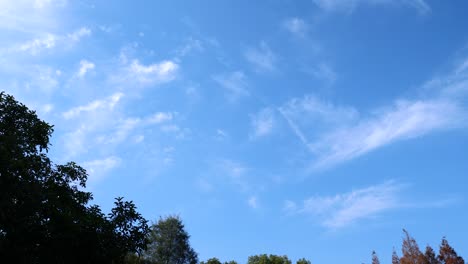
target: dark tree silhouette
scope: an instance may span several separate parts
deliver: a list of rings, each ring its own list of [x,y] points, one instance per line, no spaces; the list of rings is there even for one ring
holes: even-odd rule
[[[37,117],[36,113],[17,101],[11,96],[1,92],[0,97],[0,254],[3,259],[15,259],[15,263],[113,263],[122,262],[125,255],[130,251],[137,252],[144,248],[147,229],[146,220],[138,213],[132,202],[124,202],[121,198],[117,199],[115,207],[109,216],[104,215],[98,206],[88,204],[92,199],[92,193],[84,191],[88,173],[73,161],[63,165],[56,165],[46,156],[50,145],[49,141],[54,128]]]

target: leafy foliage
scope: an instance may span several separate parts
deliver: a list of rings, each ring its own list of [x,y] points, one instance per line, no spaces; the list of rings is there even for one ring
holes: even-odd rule
[[[302,259],[297,260],[296,264],[310,264],[312,263],[308,260],[304,258],[300,258]]]
[[[84,191],[88,175],[85,170],[74,162],[70,162],[64,165],[56,165],[47,156],[53,127],[37,117],[36,113],[17,101],[13,97],[2,92],[0,96],[0,255],[7,259],[16,259],[18,263],[121,263],[128,252],[140,252],[146,245],[147,222],[137,211],[133,202],[124,202],[121,197],[116,200],[115,207],[108,216],[104,215],[98,206],[88,204],[92,199],[92,193]]]
[[[205,261],[200,262],[200,264],[237,264],[237,262],[235,261],[227,261],[223,263],[217,258],[212,258],[208,259],[205,263]]]
[[[198,263],[197,253],[190,247],[189,240],[190,237],[184,229],[184,225],[178,216],[170,216],[166,218],[160,218],[158,222],[154,224],[150,228],[148,249],[144,253],[145,261],[150,263],[165,264],[194,264]]]
[[[249,256],[248,260],[247,264],[291,264],[291,262],[288,258],[287,256],[283,256],[271,255],[262,254],[262,255]]]

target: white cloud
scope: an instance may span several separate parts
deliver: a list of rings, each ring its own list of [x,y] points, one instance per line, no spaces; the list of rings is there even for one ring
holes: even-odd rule
[[[340,12],[345,12],[350,13],[354,11],[359,5],[365,5],[363,4],[372,5],[401,5],[409,7],[416,9],[419,13],[424,14],[429,13],[431,10],[430,6],[427,4],[425,0],[313,0],[316,5],[322,9],[327,11]]]
[[[124,81],[137,82],[142,85],[153,85],[165,83],[169,82],[175,79],[179,68],[179,65],[172,61],[168,60],[163,61],[147,65],[142,64],[137,60],[133,60],[131,64],[126,68],[126,74],[124,77],[123,75]],[[117,76],[117,80],[122,81],[121,76]]]
[[[98,182],[103,180],[108,174],[110,171],[121,164],[121,159],[115,156],[111,156],[106,158],[93,160],[82,163],[83,168],[85,168],[90,176],[88,181],[92,184],[94,184]]]
[[[256,196],[253,196],[249,197],[249,198],[247,202],[249,206],[250,207],[254,209],[257,209],[259,207],[258,200]]]
[[[8,50],[11,51],[27,52],[33,55],[37,55],[43,51],[52,49],[58,47],[67,47],[71,46],[80,41],[83,37],[91,35],[91,30],[85,27],[83,27],[75,31],[66,35],[61,36],[50,33],[43,34],[43,36],[36,38],[26,42],[17,44]]]
[[[71,33],[67,34],[65,40],[73,42],[77,42],[81,40],[81,38],[92,35],[91,34],[91,30],[89,28],[83,27]]]
[[[0,28],[27,33],[33,33],[42,32],[45,30],[53,29],[60,25],[59,21],[60,13],[65,5],[66,0],[18,0],[14,1],[4,0],[0,0]]]
[[[298,208],[297,204],[293,201],[289,200],[285,200],[284,203],[283,207],[283,211],[287,212],[288,213],[293,213],[297,212]]]
[[[466,119],[464,110],[455,102],[443,99],[427,100],[398,100],[390,107],[376,111],[369,116],[359,118],[356,110],[352,108],[339,107],[320,101],[313,97],[306,97],[302,99],[293,99],[280,109],[280,111],[289,124],[292,130],[311,152],[316,155],[316,159],[312,167],[315,169],[328,167],[360,156],[371,151],[400,140],[415,138],[438,130],[449,129],[463,125]]]
[[[361,120],[355,125],[346,128],[333,130],[308,146],[315,152],[319,154],[318,159],[314,166],[316,168],[327,167],[362,155],[368,152],[399,140],[414,138],[437,130],[450,129],[464,124],[459,122],[467,117],[461,108],[453,102],[440,100],[436,101],[397,101],[394,106],[370,118]]]
[[[33,40],[20,44],[19,43],[18,50],[21,51],[25,52],[23,51],[29,52],[34,55],[39,53],[41,50],[46,49],[50,49],[56,46],[57,38],[55,35],[49,33],[44,36],[45,37],[34,39]]]
[[[58,77],[55,70],[50,67],[41,65],[37,65],[32,67],[29,72],[25,72],[25,76],[29,75],[31,79],[26,84],[26,89],[28,90],[33,89],[37,89],[43,93],[50,94],[59,86],[59,80],[56,78]],[[33,90],[28,92],[34,92]]]
[[[203,51],[204,49],[203,45],[201,40],[190,37],[183,46],[182,46],[176,50],[176,54],[178,57],[182,57],[186,56],[192,52],[196,51],[199,52]]]
[[[297,214],[306,214],[311,215],[316,218],[325,226],[332,229],[342,228],[363,219],[373,218],[389,210],[406,206],[405,204],[400,201],[399,194],[403,187],[393,182],[387,182],[385,183],[351,191],[347,193],[338,194],[331,196],[317,196],[311,197],[303,201],[299,207],[295,202],[286,200],[284,208],[287,212]]]
[[[337,106],[320,100],[312,96],[291,100],[278,109],[285,119],[294,133],[314,155],[315,159],[311,165],[312,169],[324,169],[358,157],[377,149],[396,142],[423,136],[434,132],[453,129],[468,126],[468,114],[466,109],[468,90],[468,67],[464,67],[466,61],[462,61],[461,65],[455,68],[452,74],[436,78],[423,85],[423,90],[427,95],[418,99],[400,99],[383,108],[379,108],[365,115],[357,112],[354,108]]]
[[[266,43],[266,42],[262,41],[259,48],[249,48],[244,54],[247,60],[254,66],[256,71],[261,72],[270,72],[276,69],[275,65],[278,57],[274,54]]]
[[[271,133],[273,129],[274,125],[274,113],[273,109],[269,108],[265,108],[256,114],[251,116],[251,124],[253,131],[251,134],[251,138],[256,138],[265,136]]]
[[[247,79],[244,73],[239,71],[236,71],[231,73],[220,75],[214,76],[213,79],[216,82],[223,88],[227,91],[227,96],[230,101],[236,101],[240,97],[245,96],[249,96],[250,94],[247,88],[248,84],[247,83]]]
[[[104,137],[103,142],[105,143],[109,143],[114,144],[122,142],[126,139],[127,139],[130,134],[137,126],[141,124],[141,120],[138,118],[126,118],[124,119],[119,121],[115,129],[114,133],[111,134]]]
[[[54,105],[52,104],[44,104],[40,109],[40,111],[47,114],[48,113],[52,111],[54,107]]]
[[[295,134],[304,144],[308,146],[309,140],[306,135],[311,136],[304,129],[310,129],[313,125],[313,130],[314,134],[338,127],[346,126],[353,123],[360,116],[357,110],[351,107],[336,106],[329,102],[326,102],[316,97],[309,95],[307,95],[299,99],[295,98],[290,100],[284,105],[278,109],[279,111],[286,120]]]
[[[221,129],[217,129],[216,132],[216,139],[221,140],[223,140],[227,138],[228,136],[227,132]]]
[[[158,112],[152,115],[153,116],[148,117],[146,121],[151,124],[159,124],[164,122],[171,121],[173,118],[173,113],[167,112]]]
[[[118,102],[120,101],[123,96],[123,93],[118,92],[102,100],[96,100],[86,105],[76,107],[69,110],[63,113],[62,116],[66,119],[70,119],[79,116],[81,113],[95,111],[99,109],[113,109]]]
[[[304,20],[296,17],[288,19],[283,23],[284,28],[294,35],[300,37],[304,37],[306,34],[308,29],[308,25],[306,24]]]
[[[87,138],[90,128],[85,125],[81,125],[73,131],[68,132],[63,135],[62,142],[63,147],[65,151],[64,158],[69,159],[69,158],[77,156],[78,154],[86,152],[89,146],[87,143],[88,137]]]
[[[250,169],[240,162],[228,159],[222,159],[215,161],[215,167],[220,176],[225,177],[229,180],[230,184],[232,184],[241,191],[246,191],[252,189],[247,178],[247,175]]]
[[[225,159],[225,160],[220,161],[220,164],[219,164],[224,172],[226,172],[228,176],[229,176],[233,179],[238,179],[242,177],[246,173],[247,169],[246,167],[239,163],[234,161]]]
[[[81,60],[80,63],[80,67],[78,72],[78,76],[80,77],[84,77],[88,71],[93,70],[95,68],[95,64],[89,61],[85,60]]]

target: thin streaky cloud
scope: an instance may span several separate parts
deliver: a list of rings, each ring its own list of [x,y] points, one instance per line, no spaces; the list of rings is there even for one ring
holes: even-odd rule
[[[401,207],[402,203],[400,200],[400,193],[404,186],[391,181],[363,188],[344,193],[328,196],[312,196],[302,201],[299,206],[296,202],[288,200],[284,201],[284,211],[290,214],[303,214],[312,216],[324,226],[331,229],[336,229],[343,228],[362,220],[376,217],[392,209]]]
[[[52,29],[56,29],[61,25],[59,17],[60,12],[66,5],[66,0],[56,0],[58,1],[50,0],[45,1],[33,0],[24,0],[12,1],[2,0],[0,3],[0,29],[12,30],[29,34],[35,34],[38,32],[46,32]]]
[[[326,228],[335,230],[344,228],[370,219],[374,220],[386,213],[393,210],[412,209],[422,209],[447,207],[460,200],[458,197],[452,197],[431,201],[425,196],[422,202],[409,201],[405,196],[405,190],[409,188],[409,185],[396,182],[392,180],[378,184],[357,189],[347,192],[331,195],[315,195],[305,199],[300,202],[295,202],[291,200],[285,200],[283,204],[283,210],[286,214],[293,215],[309,215],[319,222]]]
[[[463,68],[463,63],[451,74],[443,78],[438,78],[423,86],[430,86],[432,90],[432,98],[427,96],[423,99],[400,99],[395,101],[388,106],[374,110],[366,115],[360,114],[353,108],[336,106],[330,103],[324,102],[312,96],[291,100],[278,109],[287,122],[294,133],[314,156],[314,160],[311,165],[311,169],[325,169],[356,158],[387,145],[400,141],[423,136],[438,131],[445,131],[466,126],[467,116],[464,99],[468,90],[468,69]]]
[[[248,88],[247,78],[242,71],[234,71],[234,72],[217,75],[212,77],[214,81],[222,87],[226,91],[226,95],[229,101],[235,101],[241,97],[248,96],[250,95]]]
[[[257,72],[271,72],[276,70],[277,55],[273,52],[265,41],[262,41],[258,48],[248,48],[244,55],[247,61],[251,63]]]
[[[57,35],[50,33],[46,33],[41,36],[25,42],[16,44],[7,50],[9,52],[26,52],[32,55],[39,55],[41,52],[55,48],[69,47],[75,44],[85,37],[90,36],[92,32],[89,28],[82,27],[71,33],[64,35]]]
[[[66,119],[70,119],[79,116],[81,113],[86,112],[95,111],[99,109],[110,109],[114,108],[117,103],[121,100],[124,95],[123,93],[118,92],[104,99],[101,99],[95,100],[86,105],[80,106],[75,107],[63,113],[62,116]]]
[[[399,5],[416,9],[420,14],[426,14],[430,12],[431,8],[426,1],[422,0],[313,0],[314,3],[320,8],[326,11],[333,12],[338,12],[351,13],[361,5],[384,6]]]
[[[457,105],[455,102],[443,101],[397,101],[392,108],[376,116],[362,120],[355,125],[350,127],[335,130],[323,135],[316,141],[311,143],[309,146],[315,153],[319,153],[318,157],[313,167],[316,168],[325,168],[360,156],[376,149],[400,140],[415,138],[439,130],[451,129],[459,126],[465,115],[464,110]]]
[[[119,157],[115,156],[110,156],[105,158],[87,161],[83,163],[82,164],[89,174],[89,182],[91,185],[96,184],[101,181],[105,179],[108,175],[110,171],[119,166],[122,162],[122,161]]]

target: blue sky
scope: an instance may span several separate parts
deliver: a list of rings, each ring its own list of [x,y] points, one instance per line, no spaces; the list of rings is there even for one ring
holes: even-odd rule
[[[0,2],[0,82],[2,89],[37,111],[40,117],[55,126],[50,155],[59,164],[73,159],[90,173],[88,187],[94,194],[95,201],[107,212],[112,206],[113,198],[119,196],[135,201],[141,213],[151,221],[168,214],[179,214],[185,222],[191,241],[201,260],[211,257],[246,262],[248,255],[264,253],[285,254],[294,260],[304,256],[314,263],[368,263],[375,249],[383,263],[390,263],[392,248],[400,250],[403,227],[410,231],[423,249],[427,244],[437,247],[443,235],[462,256],[468,257],[466,236],[468,217],[467,191],[468,105],[468,4],[464,1],[397,0],[217,1],[113,1],[20,0]]]

